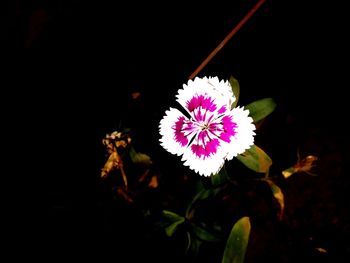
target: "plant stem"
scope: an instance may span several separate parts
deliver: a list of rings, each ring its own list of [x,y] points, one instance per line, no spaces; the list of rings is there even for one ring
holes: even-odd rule
[[[244,16],[241,20],[231,31],[222,41],[197,68],[189,77],[189,79],[193,79],[208,63],[223,47],[238,31],[251,17],[265,1],[266,0],[259,0],[257,4]]]

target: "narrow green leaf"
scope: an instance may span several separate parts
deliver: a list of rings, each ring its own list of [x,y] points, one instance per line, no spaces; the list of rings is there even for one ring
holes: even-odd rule
[[[272,161],[271,159],[262,149],[255,145],[252,146],[252,147],[247,150],[242,154],[238,155],[237,158],[239,160],[246,166],[252,170],[256,172],[268,174],[270,166],[272,165]]]
[[[251,226],[249,217],[243,217],[237,221],[234,225],[229,236],[224,252],[222,260],[222,263],[243,263],[249,239],[250,232]]]
[[[284,203],[284,195],[280,187],[275,184],[272,180],[266,179],[266,180],[270,187],[273,195],[276,200],[278,201],[280,208],[278,215],[278,218],[281,220],[283,216],[285,204]]]
[[[178,221],[184,218],[182,217],[184,216],[181,216],[171,211],[167,210],[163,210],[162,213],[163,218],[167,219],[169,221],[173,222]]]
[[[130,147],[129,154],[131,159],[133,163],[142,164],[146,166],[150,166],[152,163],[151,158],[147,155],[143,153],[138,152],[137,153],[133,147]]]
[[[237,107],[235,106],[237,105],[240,93],[240,89],[239,82],[232,76],[230,76],[229,82],[232,88],[233,93],[236,99],[232,104],[231,108]]]
[[[185,219],[186,218],[183,218],[178,221],[176,221],[169,226],[165,228],[166,235],[170,237],[171,236],[174,234],[180,224],[184,223]]]
[[[189,232],[187,232],[188,244],[186,251],[187,256],[191,262],[196,262],[197,256],[198,258],[198,253],[201,245],[203,241],[199,239],[195,236],[191,236],[194,235],[189,233]]]
[[[245,106],[245,109],[247,109],[250,111],[250,115],[253,119],[255,123],[256,122],[264,118],[274,111],[275,107],[276,109],[276,104],[274,100],[271,98],[265,98],[253,102]]]
[[[221,240],[218,236],[212,233],[211,233],[205,229],[196,225],[192,224],[192,227],[193,231],[197,237],[198,237],[202,240],[212,242],[217,242]]]
[[[191,235],[189,231],[186,231],[187,239],[188,243],[187,241],[186,253],[188,253],[190,248],[191,248],[191,244],[192,240],[191,242],[192,238],[191,240]]]
[[[168,223],[167,226],[165,229],[167,236],[172,236],[175,232],[180,224],[184,223],[185,219],[185,218],[173,212],[167,210],[163,210],[162,213],[163,218],[169,222],[170,222],[170,226]]]
[[[211,196],[215,196],[220,190],[220,188],[210,189],[206,189],[204,188],[198,192],[190,202],[187,207],[186,212],[186,218],[189,219],[192,217],[193,209],[194,205],[199,201],[207,198]]]
[[[186,218],[189,219],[192,217],[192,210],[194,205],[198,200],[202,200],[208,198],[211,193],[212,190],[210,189],[206,189],[204,188],[198,192],[190,202],[187,207],[186,212]]]
[[[228,179],[227,171],[226,171],[225,167],[222,167],[220,171],[216,174],[211,176],[211,182],[214,187],[216,187],[225,183]]]

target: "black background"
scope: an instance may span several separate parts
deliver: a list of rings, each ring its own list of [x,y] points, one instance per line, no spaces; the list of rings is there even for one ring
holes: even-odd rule
[[[118,128],[120,123],[133,129],[135,142],[140,151],[149,153],[158,163],[168,161],[158,143],[158,124],[166,109],[172,105],[177,91],[199,65],[254,5],[257,1],[210,2],[206,3],[94,1],[18,1],[8,1],[3,12],[3,78],[5,126],[11,128],[5,139],[12,149],[7,153],[14,183],[4,189],[9,190],[8,196],[10,245],[19,256],[21,252],[49,261],[57,257],[88,258],[93,255],[115,257],[120,260],[125,256],[131,261],[141,255],[151,259],[168,246],[144,237],[142,221],[135,212],[125,209],[118,222],[122,227],[109,228],[112,223],[107,223],[111,207],[101,207],[99,171],[104,159],[104,150],[101,144],[102,136]],[[264,97],[273,97],[278,105],[256,139],[275,161],[276,170],[287,167],[295,161],[297,148],[301,148],[303,155],[312,154],[321,157],[320,180],[311,177],[297,178],[286,186],[286,196],[290,203],[290,221],[296,221],[293,229],[299,232],[279,247],[270,239],[271,246],[255,244],[256,253],[249,254],[248,260],[264,257],[272,262],[295,262],[306,258],[322,260],[326,262],[345,262],[348,255],[349,212],[345,200],[349,181],[346,177],[346,163],[348,159],[346,130],[348,47],[345,7],[336,1],[270,1],[266,2],[197,76],[237,77],[241,87],[240,106]],[[319,236],[319,243],[331,252],[320,258],[302,247],[312,235]],[[133,91],[141,92],[141,100],[136,103],[130,98]]]

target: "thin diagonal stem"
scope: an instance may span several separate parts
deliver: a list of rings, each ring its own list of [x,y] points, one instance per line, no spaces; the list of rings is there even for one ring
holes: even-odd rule
[[[259,0],[257,4],[251,9],[231,31],[222,41],[209,55],[200,65],[190,76],[189,79],[192,79],[197,76],[197,75],[208,63],[223,47],[238,31],[251,17],[259,8],[265,1],[266,0]]]

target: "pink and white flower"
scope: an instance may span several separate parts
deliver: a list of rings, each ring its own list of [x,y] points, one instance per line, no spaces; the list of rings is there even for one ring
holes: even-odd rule
[[[223,80],[219,81],[218,77],[200,78],[196,77],[194,80],[190,80],[178,91],[177,100],[188,114],[184,114],[176,108],[170,108],[160,122],[159,128],[161,137],[160,142],[163,147],[171,153],[182,157],[183,164],[201,175],[208,176],[218,173],[224,164],[225,160],[230,160],[247,149],[254,144],[255,126],[248,110],[241,107],[232,108],[231,106],[235,99],[230,83]]]

